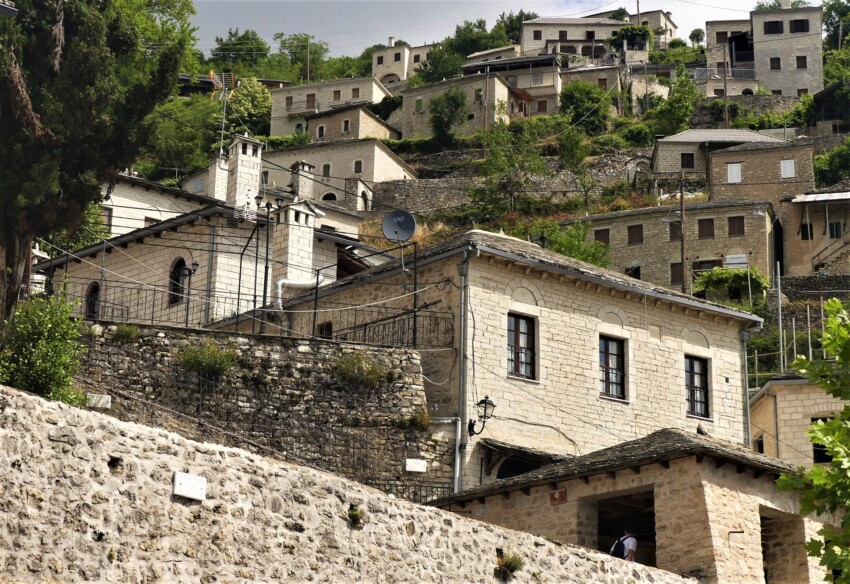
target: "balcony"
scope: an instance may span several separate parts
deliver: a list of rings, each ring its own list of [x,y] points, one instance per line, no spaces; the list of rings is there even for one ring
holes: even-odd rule
[[[694,81],[702,80],[719,79],[724,79],[724,74],[727,79],[740,80],[756,80],[756,73],[754,69],[745,69],[735,68],[727,69],[715,67],[709,68],[698,68],[694,70]]]
[[[305,100],[285,104],[284,108],[287,114],[291,117],[304,115],[310,113],[317,113],[319,110],[319,103],[315,100]]]

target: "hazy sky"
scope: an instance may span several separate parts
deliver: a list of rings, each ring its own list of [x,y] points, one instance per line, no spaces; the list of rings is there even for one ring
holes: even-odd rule
[[[217,36],[226,36],[228,28],[253,29],[275,49],[273,35],[277,32],[291,33],[306,32],[328,43],[331,55],[357,55],[366,47],[379,43],[386,43],[389,35],[404,40],[414,46],[440,40],[452,34],[456,25],[464,20],[484,18],[490,28],[501,12],[517,11],[521,8],[536,12],[542,16],[580,16],[623,6],[632,13],[636,12],[635,0],[560,0],[513,2],[498,0],[407,0],[385,1],[359,0],[336,1],[238,0],[195,0],[197,13],[192,22],[198,27],[199,48],[207,54]],[[746,19],[756,0],[645,0],[640,4],[641,12],[660,9],[671,12],[678,29],[678,36],[686,41],[691,30],[704,27],[707,20]]]

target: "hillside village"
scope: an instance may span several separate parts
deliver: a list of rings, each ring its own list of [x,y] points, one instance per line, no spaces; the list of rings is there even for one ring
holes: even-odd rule
[[[133,164],[94,184],[101,198],[81,213],[82,225],[33,239],[10,331],[39,304],[60,300],[82,349],[73,381],[33,380],[33,364],[10,349],[0,355],[0,434],[10,478],[0,480],[0,505],[9,520],[1,531],[0,580],[354,581],[457,581],[820,582],[832,572],[806,553],[806,542],[842,522],[843,507],[813,514],[776,479],[833,462],[832,452],[806,434],[813,422],[839,418],[845,405],[791,365],[798,355],[827,358],[832,296],[846,299],[850,288],[850,83],[837,72],[844,38],[831,47],[832,8],[780,1],[752,11],[747,19],[707,22],[684,42],[672,12],[617,9],[577,18],[507,14],[494,29],[468,21],[444,42],[413,46],[394,38],[363,51],[356,75],[316,76],[336,69],[320,56],[298,81],[271,76],[268,64],[224,60],[228,43],[247,43],[253,31],[231,31],[209,58],[210,73],[182,72],[173,95],[145,121],[153,132]],[[605,556],[626,530],[637,540],[633,567]],[[82,539],[58,545],[46,523]],[[14,4],[0,0],[0,18],[17,18]],[[466,567],[475,538],[482,565]],[[90,410],[43,402],[27,390]],[[195,529],[209,544],[183,542]],[[390,567],[383,576],[371,567],[383,559]],[[278,547],[289,557],[274,567]],[[240,561],[241,546],[257,547]]]

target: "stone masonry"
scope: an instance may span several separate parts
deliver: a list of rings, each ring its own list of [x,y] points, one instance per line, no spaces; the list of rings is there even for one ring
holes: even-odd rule
[[[0,386],[0,465],[5,469],[0,488],[0,582],[65,582],[70,581],[239,583],[244,582],[493,582],[497,549],[518,552],[527,564],[512,578],[516,582],[695,584],[695,580],[621,561],[590,550],[488,525],[457,515],[397,500],[370,488],[325,473],[274,461],[242,450],[190,441],[177,435],[46,401]],[[198,502],[172,494],[173,471],[187,472],[206,478],[206,499]],[[347,518],[351,503],[365,511],[365,522],[357,528]]]

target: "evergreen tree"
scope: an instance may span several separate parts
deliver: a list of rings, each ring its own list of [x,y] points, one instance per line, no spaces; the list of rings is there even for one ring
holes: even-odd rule
[[[673,84],[670,95],[660,106],[658,112],[658,128],[661,133],[668,135],[677,133],[687,129],[696,104],[701,96],[699,90],[690,78],[684,65],[680,64],[675,71],[676,78]]]

